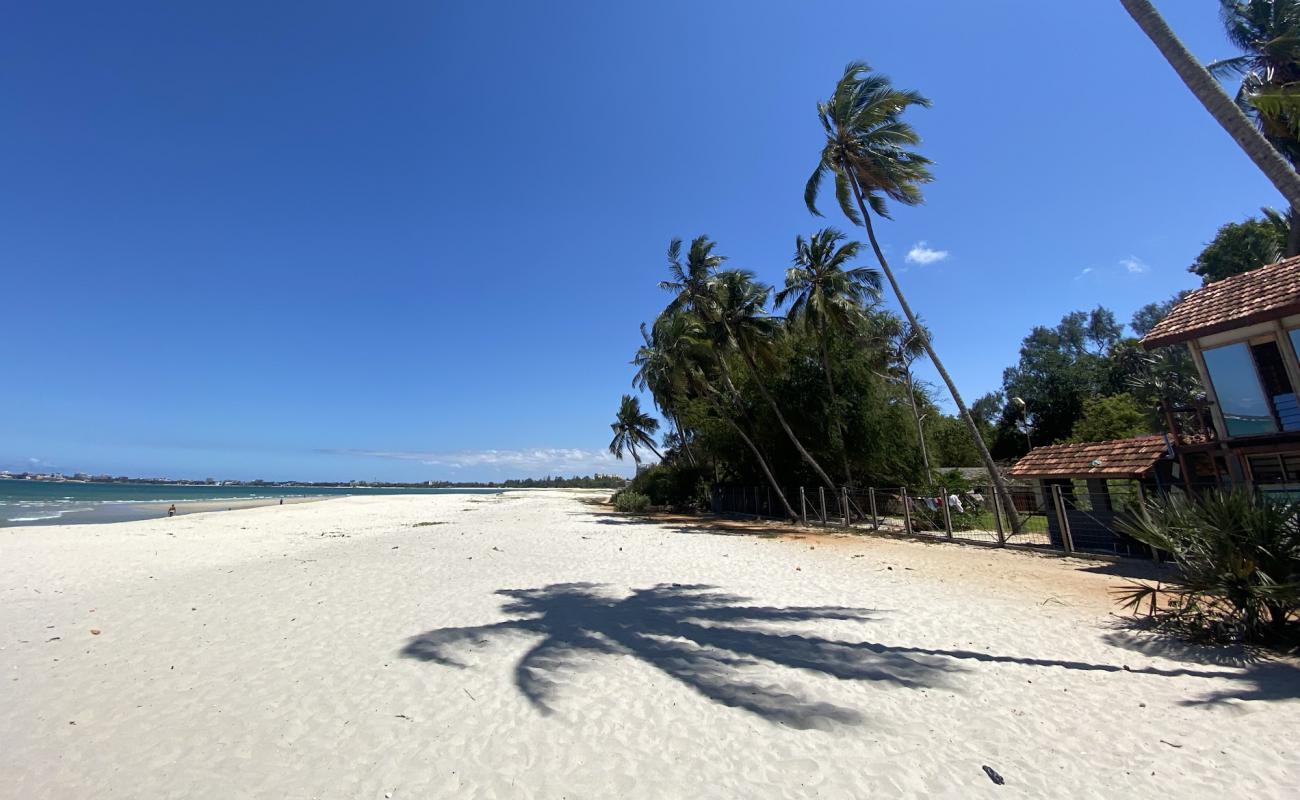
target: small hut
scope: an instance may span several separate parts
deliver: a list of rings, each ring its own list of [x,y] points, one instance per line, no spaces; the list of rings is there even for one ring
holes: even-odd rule
[[[1074,548],[1109,551],[1119,555],[1150,556],[1150,549],[1114,529],[1116,518],[1145,493],[1161,491],[1173,485],[1175,460],[1164,436],[1156,435],[1109,441],[1060,444],[1034,448],[1007,471],[1008,478],[1033,481],[1038,502],[1048,521],[1048,532],[1053,545],[1061,546],[1064,540],[1055,500],[1059,492],[1061,508],[1071,532]]]

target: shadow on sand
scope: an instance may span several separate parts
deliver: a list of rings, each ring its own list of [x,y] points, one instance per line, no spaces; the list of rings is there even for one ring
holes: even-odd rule
[[[864,717],[856,710],[812,699],[759,679],[753,668],[772,666],[804,670],[844,680],[869,681],[911,689],[947,685],[949,676],[968,670],[962,661],[1149,675],[1250,680],[1251,667],[1245,673],[1177,668],[1140,667],[997,655],[978,651],[882,645],[867,641],[844,641],[781,631],[772,626],[833,620],[867,622],[873,618],[869,610],[840,607],[762,607],[708,586],[665,584],[620,595],[597,583],[567,583],[532,589],[501,590],[504,612],[517,617],[488,625],[435,629],[410,639],[401,652],[405,657],[463,668],[457,653],[509,636],[536,640],[515,666],[515,683],[520,692],[538,709],[547,714],[566,674],[578,670],[594,655],[625,655],[639,659],[717,703],[751,712],[769,721],[799,728],[861,723]],[[1288,694],[1259,690],[1245,693],[1253,699],[1278,699]],[[1259,675],[1271,682],[1278,675]]]

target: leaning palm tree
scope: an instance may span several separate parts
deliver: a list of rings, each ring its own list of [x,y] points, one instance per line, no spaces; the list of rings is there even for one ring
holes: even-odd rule
[[[665,334],[660,331],[658,322],[654,334],[648,331],[646,325],[642,322],[641,333],[644,344],[638,349],[631,363],[638,368],[633,378],[633,386],[641,390],[650,392],[655,404],[670,421],[675,429],[675,441],[681,444],[680,448],[692,465],[697,463],[690,444],[690,438],[682,424],[677,411],[678,403],[686,388],[684,377],[668,351],[658,344]],[[671,315],[679,323],[685,319],[685,314]]]
[[[701,235],[692,240],[684,263],[681,258],[682,240],[676,237],[671,241],[668,251],[669,270],[672,280],[659,282],[660,288],[674,293],[674,297],[665,310],[668,315],[681,311],[692,311],[703,314],[707,312],[707,305],[710,299],[710,282],[714,273],[726,261],[726,257],[712,253],[716,245],[707,235]]]
[[[863,62],[848,63],[830,99],[817,105],[826,140],[819,161],[805,188],[805,202],[812,214],[821,216],[815,204],[823,178],[833,174],[837,201],[845,216],[866,230],[871,247],[910,325],[919,328],[919,324],[876,238],[871,214],[888,219],[887,200],[913,206],[922,202],[921,185],[932,180],[928,159],[908,149],[921,141],[913,128],[900,117],[910,106],[928,107],[929,101],[917,92],[894,89],[887,77],[874,72]],[[957,387],[935,351],[930,337],[923,337],[925,351],[948,388],[995,487],[1002,496],[1010,519],[1019,527],[1011,496]]]
[[[837,486],[796,435],[763,380],[765,371],[760,365],[760,360],[766,361],[778,329],[778,320],[765,312],[771,288],[754,280],[753,273],[747,270],[727,270],[716,273],[710,284],[709,306],[713,315],[707,319],[724,368],[727,352],[739,352],[760,394],[771,408],[780,425],[802,458],[828,487],[833,489]]]
[[[1221,16],[1228,39],[1241,51],[1240,55],[1216,61],[1205,67],[1215,78],[1238,78],[1240,82],[1235,99],[1239,107],[1294,169],[1300,162],[1300,0],[1220,0]],[[1280,255],[1291,256],[1300,252],[1300,215],[1288,214],[1285,252]]]
[[[659,317],[634,361],[639,367],[637,380],[648,380],[648,371],[658,372],[659,387],[687,398],[702,398],[716,416],[734,432],[747,446],[790,519],[798,518],[771,470],[764,455],[751,436],[746,433],[733,410],[740,406],[740,399],[729,377],[725,378],[720,365],[724,363],[708,340],[698,316],[690,312],[678,311],[672,313],[666,312]]]
[[[1119,0],[1124,8],[1157,48],[1193,94],[1286,199],[1293,209],[1300,209],[1300,176],[1224,91],[1218,82],[1191,54],[1168,26],[1149,0]]]
[[[814,233],[808,240],[798,235],[793,265],[786,272],[785,287],[776,293],[773,304],[779,308],[789,302],[788,319],[793,323],[806,325],[812,329],[818,341],[823,373],[832,410],[830,415],[840,446],[841,464],[847,486],[853,483],[838,400],[833,378],[827,342],[832,332],[851,336],[857,333],[861,325],[864,307],[879,302],[881,294],[880,272],[864,267],[845,268],[857,256],[862,244],[855,241],[843,242],[847,236],[834,228],[828,227]]]
[[[653,434],[657,431],[659,422],[641,410],[639,400],[631,395],[623,395],[615,422],[610,425],[615,434],[608,449],[617,458],[622,459],[624,452],[628,450],[639,468],[640,459],[637,449],[638,445],[646,447],[662,460],[662,456],[655,447]]]

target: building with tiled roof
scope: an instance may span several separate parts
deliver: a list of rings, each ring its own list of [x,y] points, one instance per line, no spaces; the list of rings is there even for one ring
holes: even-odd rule
[[[1222,332],[1244,328],[1259,323],[1268,323],[1292,315],[1300,315],[1300,255],[1273,264],[1212,283],[1192,292],[1143,338],[1142,343],[1149,348],[1184,342]]]
[[[1171,456],[1170,446],[1162,435],[1098,442],[1070,443],[1036,447],[1007,471],[1008,477],[1024,479],[1142,479],[1151,475],[1160,461]]]
[[[1296,360],[1300,339],[1300,255],[1210,284],[1191,293],[1143,338],[1142,345],[1151,348],[1185,344],[1190,350],[1205,389],[1210,422],[1199,434],[1177,436],[1175,449],[1184,483],[1249,483],[1277,491],[1300,492],[1300,406],[1296,392],[1300,385],[1300,361]]]

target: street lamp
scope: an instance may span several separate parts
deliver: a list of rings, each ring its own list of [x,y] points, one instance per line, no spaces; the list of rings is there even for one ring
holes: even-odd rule
[[[1010,399],[1020,410],[1023,429],[1026,437],[1028,449],[1032,450],[1031,429],[1028,417],[1027,402],[1019,397],[1014,397]]]

